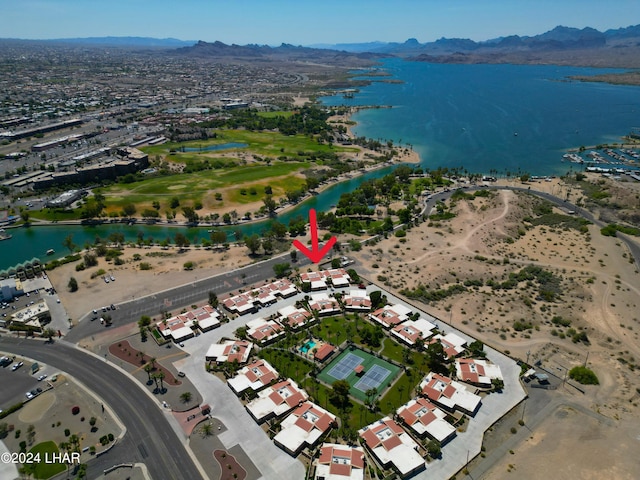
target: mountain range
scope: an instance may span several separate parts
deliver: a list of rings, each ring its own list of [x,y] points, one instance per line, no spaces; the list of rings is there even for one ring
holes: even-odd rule
[[[277,47],[253,44],[246,45],[226,44],[221,42],[185,41],[172,38],[159,39],[146,37],[102,37],[61,39],[41,41],[27,41],[31,43],[44,42],[54,44],[63,44],[160,50],[172,55],[235,61],[282,61],[313,62],[340,65],[351,64],[355,66],[384,57],[397,56],[412,60],[439,63],[544,63],[629,68],[640,68],[640,25],[602,31],[587,27],[581,29],[563,26],[558,26],[551,30],[535,36],[525,36],[513,35],[482,41],[460,38],[441,38],[432,42],[420,43],[413,37],[402,43],[390,42],[376,42],[298,46],[284,43]],[[7,39],[0,42],[15,41]]]

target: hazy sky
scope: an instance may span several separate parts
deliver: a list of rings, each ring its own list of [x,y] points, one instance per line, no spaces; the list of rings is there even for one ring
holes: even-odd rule
[[[299,45],[376,41],[403,41],[412,36],[422,42],[432,41],[442,37],[463,37],[478,41],[511,34],[536,35],[559,25],[581,28],[589,26],[602,30],[623,27],[640,23],[640,0],[324,0],[316,2],[297,0],[0,0],[0,38],[44,39],[98,36],[146,36],[160,38],[172,37],[184,40],[200,40],[242,44],[252,43],[276,45],[284,42]]]

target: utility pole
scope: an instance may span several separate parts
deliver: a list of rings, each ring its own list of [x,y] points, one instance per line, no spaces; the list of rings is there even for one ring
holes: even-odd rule
[[[583,366],[586,367],[587,362],[589,355],[590,352],[588,350],[586,356]]]

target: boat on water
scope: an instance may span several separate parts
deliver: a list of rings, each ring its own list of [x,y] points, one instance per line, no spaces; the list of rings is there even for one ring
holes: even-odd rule
[[[12,236],[11,234],[7,234],[4,229],[0,229],[0,241],[3,240],[7,240],[12,238]]]
[[[53,255],[55,252],[55,250],[53,249],[48,249],[46,252],[47,255]]]

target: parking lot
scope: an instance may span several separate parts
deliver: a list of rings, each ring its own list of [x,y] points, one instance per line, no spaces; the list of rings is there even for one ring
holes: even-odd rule
[[[5,410],[18,402],[27,400],[26,393],[39,387],[44,389],[47,386],[36,379],[43,374],[42,370],[31,376],[31,363],[27,362],[20,358],[16,358],[14,362],[4,368],[0,367],[0,385],[2,385],[2,389],[0,389],[0,409]],[[12,367],[17,361],[24,361],[24,365],[16,370],[12,370]]]

